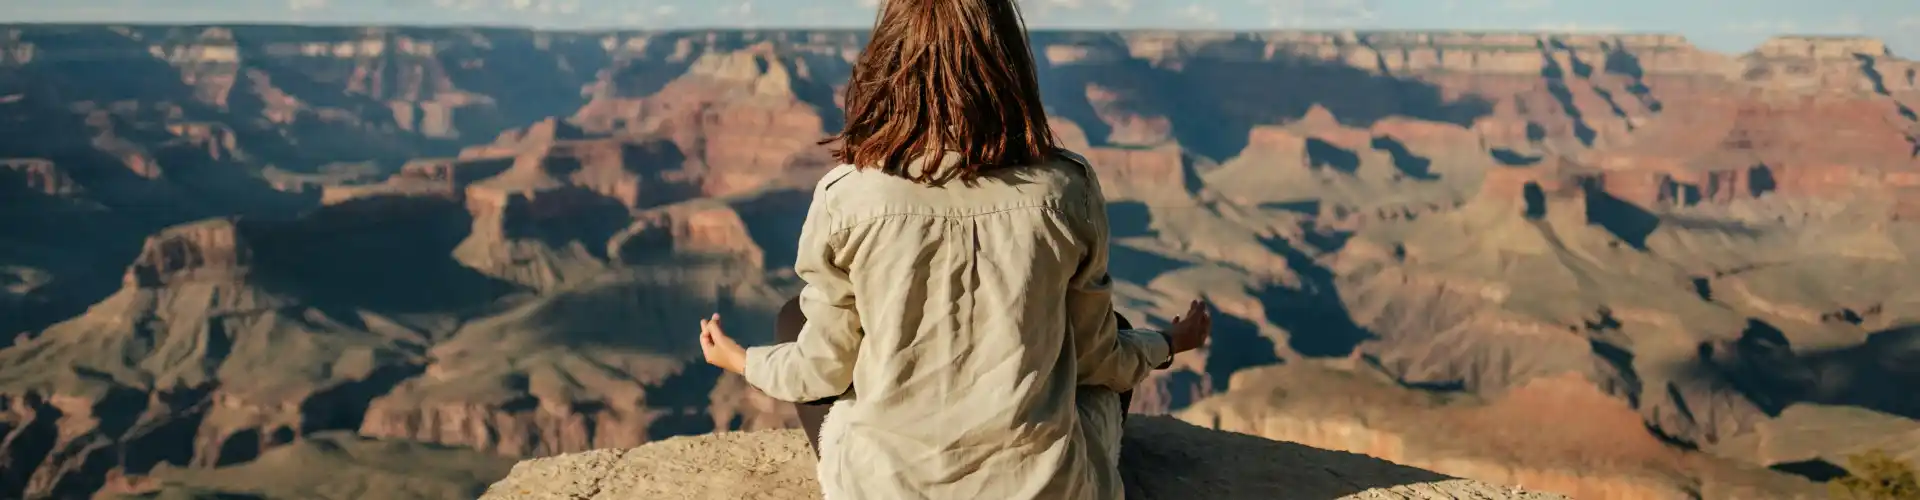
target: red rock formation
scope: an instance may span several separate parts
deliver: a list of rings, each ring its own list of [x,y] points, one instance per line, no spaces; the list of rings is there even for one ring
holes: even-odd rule
[[[1103,191],[1109,200],[1160,200],[1177,199],[1187,196],[1186,163],[1188,154],[1177,144],[1166,144],[1150,147],[1096,147],[1089,145],[1083,130],[1071,122],[1057,117],[1050,120],[1050,124],[1064,147],[1085,157],[1099,173]]]
[[[1810,95],[1780,96],[1755,91],[1742,97],[1724,96],[1690,103],[1669,111],[1623,147],[1597,151],[1584,158],[1609,170],[1607,188],[1615,196],[1644,206],[1702,202],[1723,203],[1773,192],[1791,196],[1837,196],[1863,186],[1883,185],[1889,175],[1899,179],[1903,172],[1920,170],[1920,160],[1912,155],[1911,131],[1896,120],[1889,102],[1856,96]]]
[[[52,196],[66,196],[76,194],[83,189],[67,174],[50,160],[29,158],[0,159],[0,186],[22,188],[26,190]]]
[[[122,288],[86,311],[0,353],[0,425],[9,434],[0,467],[25,482],[0,484],[11,495],[64,497],[89,495],[106,480],[100,474],[117,467],[138,474],[160,462],[204,466],[248,460],[261,450],[358,416],[371,392],[406,370],[409,340],[369,332],[361,321],[387,322],[371,312],[351,319],[302,304],[301,295],[319,280],[304,266],[316,264],[314,255],[337,256],[339,240],[366,240],[368,233],[407,218],[329,218],[323,213],[312,228],[221,218],[170,228],[148,238],[139,256],[127,268]],[[287,237],[309,235],[319,240],[299,241]]]
[[[1146,94],[1144,90],[1108,88],[1096,83],[1088,83],[1085,91],[1087,100],[1101,120],[1111,128],[1111,132],[1104,142],[1110,144],[1136,146],[1149,146],[1162,144],[1172,139],[1172,125],[1169,118],[1149,104],[1154,96],[1136,94]]]
[[[402,167],[401,172],[381,185],[329,186],[324,199],[330,203],[355,198],[365,193],[396,192],[436,193],[468,200],[476,214],[495,212],[517,193],[525,194],[574,187],[617,202],[620,206],[633,210],[680,201],[702,195],[694,185],[697,174],[684,163],[684,156],[674,144],[664,140],[641,138],[590,137],[579,129],[558,119],[548,119],[521,130],[508,130],[493,144],[468,148],[457,158],[415,160]]]
[[[1910,189],[1905,189],[1894,193],[1895,204],[1892,210],[1891,220],[1898,221],[1920,221],[1920,190]]]
[[[1474,153],[1482,153],[1484,148],[1479,146],[1482,136],[1473,130],[1456,125],[1395,117],[1391,117],[1375,123],[1370,130],[1377,136],[1393,137],[1416,151],[1437,154],[1465,149]]]
[[[193,39],[176,44],[154,45],[148,49],[159,58],[179,68],[182,82],[193,89],[195,99],[201,102],[225,107],[237,81],[237,72],[241,61],[240,48],[233,38],[231,31],[224,28],[207,28]]]
[[[244,155],[239,149],[238,140],[233,131],[224,125],[216,123],[169,123],[167,130],[189,146],[204,152],[207,158],[217,161],[232,159],[237,155]]]
[[[230,219],[217,219],[173,228],[148,239],[139,256],[127,269],[123,281],[126,287],[150,288],[162,286],[176,281],[230,278],[238,280],[248,267],[251,258],[250,249],[235,221]]]
[[[1756,472],[1724,461],[1689,455],[1639,431],[1640,419],[1631,408],[1574,377],[1543,378],[1486,400],[1461,402],[1422,397],[1378,381],[1370,373],[1337,373],[1320,367],[1263,367],[1235,374],[1235,390],[1178,414],[1179,418],[1195,424],[1382,458],[1393,462],[1491,482],[1515,484],[1584,499],[1682,498],[1694,494],[1750,498],[1793,498],[1818,490],[1808,483]]]
[[[1482,198],[1496,200],[1522,200],[1530,190],[1536,190],[1544,197],[1578,196],[1588,185],[1605,177],[1599,172],[1570,163],[1564,159],[1555,157],[1532,165],[1491,168],[1486,172],[1479,194]]]
[[[452,75],[437,56],[442,44],[379,29],[370,29],[351,40],[268,43],[254,49],[280,64],[301,67],[327,67],[329,72],[338,71],[338,77],[329,78],[346,95],[368,99],[388,109],[392,123],[402,129],[430,137],[457,137],[456,114],[489,114],[495,100],[458,88],[452,80]],[[153,41],[149,49],[155,56],[178,68],[183,82],[193,89],[195,100],[229,110],[236,91],[264,101],[263,117],[276,123],[292,123],[302,119],[305,110],[325,117],[330,111],[318,103],[337,99],[302,99],[274,86],[273,71],[257,68],[228,28],[206,28],[194,37]],[[360,122],[359,116],[332,115],[336,122]]]
[[[736,211],[725,206],[685,205],[644,212],[627,228],[610,240],[608,253],[623,262],[636,264],[645,262],[648,256],[666,263],[675,258],[715,257],[744,263],[757,269],[765,265],[763,252],[747,232],[747,226]]]
[[[701,190],[708,195],[719,196],[750,191],[782,178],[793,168],[820,168],[831,164],[818,140],[828,135],[822,114],[832,112],[802,98],[802,94],[821,94],[831,86],[812,79],[808,56],[783,51],[772,43],[763,43],[735,52],[713,51],[698,57],[685,75],[667,84],[659,92],[641,99],[602,94],[577,113],[574,119],[594,130],[621,128],[630,133],[646,133],[667,137],[705,165]]]

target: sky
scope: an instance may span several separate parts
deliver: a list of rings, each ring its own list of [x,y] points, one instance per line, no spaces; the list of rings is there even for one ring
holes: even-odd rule
[[[1109,0],[1022,0],[1031,28],[1158,28],[1249,30],[1290,29],[1412,29],[1513,31],[1654,32],[1683,34],[1701,47],[1724,52],[1746,52],[1768,37],[1781,34],[1862,35],[1886,39],[1898,55],[1920,60],[1920,0]],[[738,27],[868,27],[878,0],[0,0],[6,19],[19,22],[314,23],[326,24],[513,25],[547,28],[618,28],[651,29]]]

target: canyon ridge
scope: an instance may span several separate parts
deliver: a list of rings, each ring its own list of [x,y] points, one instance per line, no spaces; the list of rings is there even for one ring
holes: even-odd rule
[[[840,127],[839,92],[864,40],[856,31],[598,32],[386,27],[0,25],[0,498],[475,498],[520,460],[638,446],[678,436],[791,428],[798,420],[741,382],[699,362],[693,320],[718,310],[747,342],[769,342],[772,312],[800,286],[788,268],[813,182],[834,164],[818,141]],[[1648,33],[1034,32],[1055,132],[1100,168],[1113,225],[1117,309],[1142,325],[1164,325],[1195,295],[1219,307],[1212,346],[1182,356],[1138,391],[1133,410],[1209,428],[1365,455],[1442,474],[1581,498],[1819,498],[1852,454],[1877,449],[1920,460],[1920,197],[1920,65],[1866,38],[1778,37],[1742,55],[1701,51],[1682,37]]]

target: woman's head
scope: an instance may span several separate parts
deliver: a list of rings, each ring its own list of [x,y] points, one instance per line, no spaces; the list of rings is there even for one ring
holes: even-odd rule
[[[940,159],[945,152],[957,153],[966,159],[948,174],[969,180],[983,170],[1036,163],[1053,155],[1058,149],[1041,103],[1032,54],[1015,0],[888,0],[884,2],[869,43],[856,64],[845,95],[845,129],[822,143],[839,141],[834,151],[837,160],[864,168],[887,168],[921,182],[939,182],[932,167],[908,173],[904,169],[917,158]]]

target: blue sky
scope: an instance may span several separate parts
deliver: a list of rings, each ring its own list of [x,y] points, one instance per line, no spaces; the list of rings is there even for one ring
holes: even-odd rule
[[[1920,59],[1920,0],[1162,0],[1022,0],[1035,28],[1354,29],[1565,30],[1681,33],[1707,49],[1742,52],[1774,34],[1868,35],[1885,39],[1903,56]],[[789,27],[863,27],[871,23],[874,0],[0,0],[0,7],[12,20],[84,22],[238,22],[430,24],[507,24],[555,28]]]

